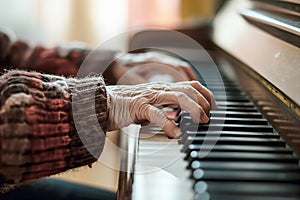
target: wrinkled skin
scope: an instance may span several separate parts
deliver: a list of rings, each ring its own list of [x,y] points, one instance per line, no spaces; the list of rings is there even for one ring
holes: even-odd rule
[[[195,123],[207,123],[209,120],[209,110],[216,108],[216,103],[211,92],[197,81],[184,81],[186,82],[170,83],[164,83],[160,82],[139,84],[135,85],[123,85],[107,86],[109,97],[109,114],[108,129],[113,130],[124,127],[132,123],[142,124],[142,125],[148,122],[152,122],[162,128],[169,137],[174,138],[178,138],[181,134],[181,132],[172,119],[160,108],[163,106],[167,106],[175,108],[179,108],[189,113]]]

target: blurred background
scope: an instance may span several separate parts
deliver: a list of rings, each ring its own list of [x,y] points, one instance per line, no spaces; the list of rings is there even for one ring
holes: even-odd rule
[[[172,29],[186,27],[195,27],[208,20],[214,15],[219,0],[0,0],[0,28],[9,27],[15,34],[17,38],[24,39],[32,45],[39,44],[51,46],[64,42],[73,41],[81,41],[94,46],[108,39],[114,35],[137,28],[154,27],[170,28]],[[119,43],[120,48],[125,48],[127,42]]]

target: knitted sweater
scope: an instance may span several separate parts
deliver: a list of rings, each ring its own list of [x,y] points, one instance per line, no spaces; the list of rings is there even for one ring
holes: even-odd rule
[[[39,45],[31,48],[26,42],[19,40],[11,41],[9,35],[0,31],[0,72],[6,69],[16,69],[14,68],[29,70],[34,70],[40,72],[51,74],[67,76],[76,76],[77,73],[80,67],[84,69],[80,71],[80,76],[93,72],[103,74],[106,84],[115,84],[116,82],[115,78],[112,72],[113,61],[117,51],[109,50],[96,49],[92,51],[90,48],[84,48],[72,43],[61,45],[51,48],[47,48],[43,46]],[[83,71],[87,72],[83,75]]]
[[[0,165],[0,183],[6,183],[13,184],[54,174],[76,167],[93,163],[98,158],[91,154],[90,149],[95,148],[100,156],[104,142],[104,136],[108,114],[107,107],[107,99],[105,87],[102,77],[92,77],[80,79],[66,78],[34,72],[16,71],[11,71],[1,76],[0,81],[1,98],[0,103],[1,107],[0,112],[0,156],[1,160]],[[76,128],[72,113],[72,96],[80,95],[84,98],[76,101],[76,112],[81,113],[91,109],[95,109],[95,116],[88,116],[88,118],[77,118],[76,125],[85,129],[85,136],[88,136],[83,145]],[[94,92],[94,99],[86,99],[82,94],[90,93]],[[90,119],[94,118],[98,119],[99,124],[88,124]],[[103,132],[95,132],[96,126],[101,126]],[[89,108],[89,101],[94,101],[96,106]],[[103,141],[99,143],[99,138]]]
[[[5,69],[25,69],[28,71],[14,70],[6,71],[0,78],[0,189],[5,184],[14,184],[55,174],[73,168],[93,163],[99,157],[103,147],[108,115],[107,102],[107,96],[103,77],[99,76],[87,77],[79,79],[46,74],[49,73],[63,75],[75,75],[79,67],[87,54],[87,50],[69,49],[62,55],[60,47],[49,49],[40,46],[30,49],[28,45],[21,41],[11,42],[6,34],[0,32],[0,68]],[[115,52],[107,52],[104,56],[99,52],[99,59],[89,63],[91,71],[96,67],[111,59]],[[29,71],[31,69],[45,73]],[[95,123],[95,118],[100,123]],[[77,116],[75,120],[74,112]]]

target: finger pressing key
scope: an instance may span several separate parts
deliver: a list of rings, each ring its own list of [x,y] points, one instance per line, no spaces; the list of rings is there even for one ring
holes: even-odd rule
[[[155,106],[168,105],[176,106],[177,107],[189,113],[195,123],[206,123],[210,120],[209,119],[206,113],[202,107],[201,105],[200,105],[192,99],[185,93],[181,92],[175,92],[171,91],[167,92],[163,92],[165,93],[159,92],[159,94],[155,98],[147,102]]]
[[[168,119],[164,112],[161,110],[153,106],[149,105],[147,107],[147,119],[157,125],[164,130],[165,133],[171,138],[179,138],[181,134],[181,130],[176,126],[173,120]]]
[[[172,87],[172,90],[184,93],[187,95],[197,103],[203,108],[207,116],[209,116],[209,113],[211,109],[210,103],[209,102],[200,92],[190,85],[174,85],[176,86]]]

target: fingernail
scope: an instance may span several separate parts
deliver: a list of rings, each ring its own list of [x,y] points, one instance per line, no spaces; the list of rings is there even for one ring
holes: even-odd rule
[[[209,119],[205,113],[203,116],[202,114],[202,120],[205,124],[206,123],[210,120]]]

